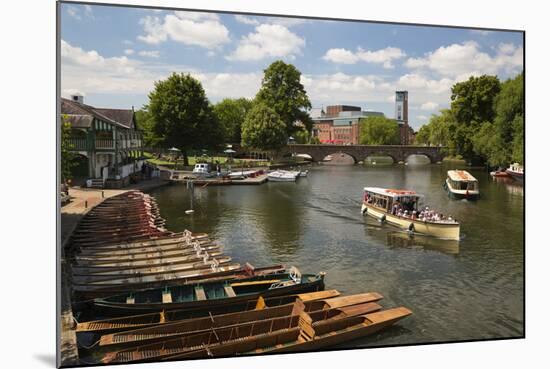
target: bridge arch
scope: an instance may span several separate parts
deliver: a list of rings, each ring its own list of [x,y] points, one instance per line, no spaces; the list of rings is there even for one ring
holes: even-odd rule
[[[360,160],[355,153],[351,153],[348,151],[343,150],[341,151],[330,152],[321,159],[323,160],[329,155],[333,157],[333,161],[335,157],[344,155],[352,158],[353,160],[353,164],[357,164]]]
[[[436,163],[437,161],[431,154],[425,153],[411,153],[405,155],[404,161],[408,162],[411,157],[420,157],[428,159],[430,163]]]
[[[400,162],[399,158],[395,155],[391,153],[387,152],[375,151],[371,152],[366,153],[366,155],[363,159],[366,163],[367,159],[374,157],[388,157],[392,159],[394,164],[396,164]]]

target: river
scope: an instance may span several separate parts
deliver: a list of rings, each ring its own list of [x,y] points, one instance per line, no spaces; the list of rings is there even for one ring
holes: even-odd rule
[[[523,187],[513,182],[496,182],[481,168],[468,169],[480,182],[481,199],[476,202],[450,200],[442,186],[448,169],[461,169],[460,163],[416,164],[412,162],[408,165],[366,165],[344,166],[316,165],[310,168],[309,176],[294,183],[269,183],[258,186],[230,186],[195,188],[193,200],[194,215],[186,215],[184,211],[190,208],[190,192],[185,185],[166,186],[153,191],[169,230],[177,231],[189,229],[195,232],[206,232],[224,246],[224,252],[238,262],[248,262],[258,266],[279,263],[296,266],[304,273],[326,272],[326,289],[336,289],[347,294],[375,291],[385,296],[380,305],[386,307],[405,306],[413,310],[413,315],[396,326],[379,334],[346,344],[342,347],[356,347],[512,337],[522,336],[524,331],[524,210]],[[412,238],[392,227],[360,214],[362,190],[366,186],[413,189],[425,195],[425,204],[461,221],[461,241],[457,242],[421,237]]]

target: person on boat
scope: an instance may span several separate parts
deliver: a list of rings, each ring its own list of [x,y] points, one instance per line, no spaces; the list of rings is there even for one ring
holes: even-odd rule
[[[390,214],[395,215],[396,215],[398,211],[398,207],[397,203],[394,203],[393,207],[392,208],[392,213]]]

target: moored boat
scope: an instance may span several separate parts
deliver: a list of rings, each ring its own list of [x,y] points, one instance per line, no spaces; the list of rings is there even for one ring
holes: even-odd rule
[[[337,307],[343,304],[351,304],[348,301],[349,296],[339,297],[340,293],[336,290],[326,290],[293,295],[281,296],[267,298],[259,297],[255,300],[227,304],[203,310],[170,310],[144,314],[94,320],[82,322],[78,322],[75,329],[76,333],[92,333],[101,334],[112,333],[127,330],[131,330],[165,324],[183,320],[213,316],[237,312],[244,312],[252,310],[278,306],[295,302],[299,300],[305,303],[307,308],[319,310],[330,307]],[[373,293],[373,301],[383,296]]]
[[[524,178],[524,170],[523,166],[518,163],[512,163],[509,168],[506,169],[506,173],[507,173],[512,177],[517,180],[522,181]]]
[[[270,172],[267,176],[269,181],[278,182],[296,182],[297,179],[299,175],[299,172],[290,171],[278,170],[276,171]]]
[[[457,199],[463,199],[474,200],[478,199],[480,195],[479,188],[479,184],[477,179],[468,172],[464,170],[449,170],[447,173],[447,177],[444,186],[448,193],[450,197]]]
[[[363,202],[361,210],[362,214],[367,214],[383,222],[389,223],[409,232],[419,233],[439,238],[456,240],[460,240],[460,224],[455,220],[450,217],[447,217],[428,208],[419,208],[419,201],[423,196],[413,191],[389,189],[374,187],[364,187],[364,193]]]
[[[311,292],[324,289],[324,272],[316,275],[308,274],[300,274],[294,267],[289,273],[272,274],[233,281],[207,282],[209,283],[180,285],[138,291],[94,300],[94,307],[104,310],[123,310],[129,312],[149,312],[174,309],[203,309],[224,304],[255,299],[261,296],[274,296],[307,292]]]

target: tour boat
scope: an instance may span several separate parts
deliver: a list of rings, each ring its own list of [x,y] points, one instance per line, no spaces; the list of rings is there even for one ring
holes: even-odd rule
[[[468,172],[464,170],[449,170],[447,173],[447,178],[444,185],[445,188],[449,194],[450,197],[458,199],[463,199],[474,200],[478,199],[480,195],[479,190],[479,185],[477,179]]]
[[[269,181],[282,182],[295,182],[299,176],[299,172],[289,171],[288,171],[279,170],[268,173],[268,179]]]
[[[459,240],[460,234],[460,224],[455,220],[450,217],[444,217],[428,209],[419,209],[419,201],[423,196],[413,191],[407,190],[400,190],[371,187],[365,187],[362,208],[362,214],[367,214],[383,222],[387,222],[408,231],[433,236],[438,238],[447,239]],[[438,217],[425,217],[424,213],[435,214]]]
[[[205,177],[212,176],[211,169],[211,167],[209,163],[197,163],[194,168],[192,172],[193,174]]]
[[[506,170],[506,174],[507,173],[515,179],[519,180],[523,180],[524,176],[524,168],[519,163],[515,163],[510,165],[510,167]]]

